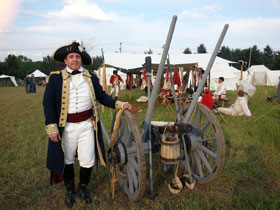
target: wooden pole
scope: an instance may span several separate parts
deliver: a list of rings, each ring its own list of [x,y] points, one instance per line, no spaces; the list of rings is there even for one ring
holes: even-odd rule
[[[102,64],[103,68],[102,77],[102,85],[103,89],[107,94],[108,92],[108,91],[106,79],[106,69],[105,62],[104,53],[102,49],[101,48],[102,54],[102,58],[103,62]],[[104,107],[102,104],[101,108],[102,106],[102,114],[104,111]]]
[[[244,79],[243,78],[243,62],[241,65],[241,75],[240,80]]]
[[[132,74],[130,74],[129,77],[130,81],[129,79],[129,88],[130,96],[130,100],[132,100],[132,90],[133,80],[132,82],[133,78]]]

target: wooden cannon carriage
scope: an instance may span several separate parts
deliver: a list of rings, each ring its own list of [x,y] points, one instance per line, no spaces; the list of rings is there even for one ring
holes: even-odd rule
[[[227,23],[224,27],[205,72],[191,103],[184,106],[179,103],[174,90],[174,84],[171,82],[176,110],[176,119],[172,122],[159,122],[151,121],[151,118],[157,94],[159,93],[160,83],[162,77],[164,66],[166,62],[170,67],[168,53],[177,18],[178,17],[174,16],[171,23],[157,74],[156,79],[152,93],[148,92],[148,107],[146,115],[142,125],[141,133],[131,113],[127,111],[121,110],[116,113],[112,123],[113,127],[111,137],[108,143],[110,144],[109,155],[112,193],[114,197],[114,185],[117,181],[130,200],[135,201],[141,199],[144,194],[146,185],[146,170],[149,169],[150,179],[150,191],[152,196],[154,192],[153,188],[152,153],[152,133],[154,129],[152,127],[159,131],[161,137],[164,137],[162,141],[165,145],[161,147],[161,157],[164,164],[169,165],[174,164],[177,169],[180,164],[184,169],[184,173],[188,174],[191,187],[196,182],[203,184],[208,183],[219,175],[223,168],[225,153],[225,146],[223,133],[220,125],[214,113],[205,106],[197,102],[199,97],[203,90],[203,86],[209,74],[228,27]],[[145,153],[149,153],[149,161],[150,167],[146,167]],[[148,71],[150,63],[146,59],[146,70]],[[170,81],[172,81],[172,74],[170,73]],[[171,68],[167,69],[171,72]],[[150,81],[148,76],[148,82]]]

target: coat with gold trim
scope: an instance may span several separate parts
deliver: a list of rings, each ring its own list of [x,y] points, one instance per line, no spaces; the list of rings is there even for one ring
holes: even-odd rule
[[[67,119],[68,103],[70,80],[70,75],[65,69],[60,72],[55,72],[49,77],[49,81],[47,85],[45,90],[43,102],[45,118],[45,122],[47,134],[58,132],[62,138],[64,129]],[[99,80],[97,76],[85,69],[83,70],[83,76],[89,85],[91,90],[93,107],[93,112],[95,116],[95,120],[97,129],[95,129],[95,137],[98,136],[96,151],[97,158],[100,160],[105,161],[105,151],[101,128],[97,109],[96,100],[102,104],[109,107],[114,108],[120,109],[122,104],[121,102],[115,100],[105,93],[99,83]],[[64,168],[64,154],[62,148],[61,142],[53,142],[49,139],[48,143],[47,164],[47,168],[51,171],[56,173],[63,174]],[[100,151],[97,151],[99,146]],[[97,154],[101,154],[102,158],[101,156]]]

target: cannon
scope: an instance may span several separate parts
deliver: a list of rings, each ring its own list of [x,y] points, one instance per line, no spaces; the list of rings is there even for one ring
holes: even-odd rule
[[[223,168],[225,153],[225,147],[223,131],[216,117],[212,111],[205,106],[197,102],[211,69],[228,28],[228,24],[225,25],[210,59],[205,72],[194,96],[190,104],[183,106],[179,103],[175,93],[168,54],[169,49],[175,27],[177,16],[173,16],[172,20],[164,47],[155,82],[152,92],[148,91],[148,108],[142,126],[142,131],[140,132],[137,125],[129,111],[123,110],[118,111],[114,116],[112,124],[112,130],[111,139],[106,133],[108,143],[110,147],[108,154],[110,163],[110,167],[112,194],[114,198],[114,186],[117,181],[130,200],[136,201],[142,198],[145,192],[146,184],[146,170],[149,169],[150,192],[152,197],[154,196],[152,162],[154,131],[158,131],[161,138],[161,158],[167,169],[171,165],[175,165],[176,170],[174,180],[178,180],[177,174],[179,165],[183,166],[184,172],[189,180],[190,188],[193,188],[195,182],[202,184],[207,183],[219,176]],[[172,122],[156,122],[151,120],[156,98],[159,92],[161,80],[166,62],[167,63],[176,110],[176,119]],[[150,66],[150,59],[146,59],[146,65],[148,80],[148,89],[150,80],[149,70]],[[145,153],[149,153],[149,167],[146,166]],[[106,132],[102,124],[104,133]]]

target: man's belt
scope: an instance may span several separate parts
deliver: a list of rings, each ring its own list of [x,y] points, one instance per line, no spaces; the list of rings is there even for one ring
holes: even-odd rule
[[[93,114],[93,113],[92,109],[87,110],[82,112],[72,114],[68,114],[67,117],[67,122],[76,123],[84,121],[90,118]]]

